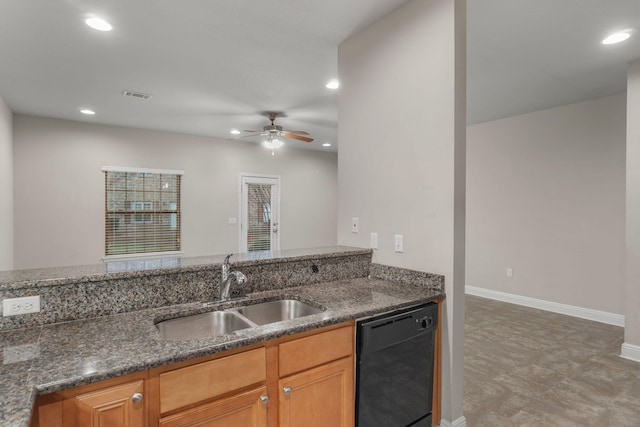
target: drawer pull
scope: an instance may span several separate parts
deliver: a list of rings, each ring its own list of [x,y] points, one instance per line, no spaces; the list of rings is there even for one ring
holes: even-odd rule
[[[260,400],[262,404],[267,404],[269,399],[267,395],[264,395],[260,397]]]
[[[143,400],[143,396],[142,393],[136,392],[138,393],[134,393],[131,399],[133,403],[137,403],[136,404],[142,401]]]
[[[291,392],[292,391],[290,387],[284,387],[283,390],[285,396],[290,396]]]

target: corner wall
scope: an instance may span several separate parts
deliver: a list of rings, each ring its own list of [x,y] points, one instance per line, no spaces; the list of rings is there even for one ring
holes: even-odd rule
[[[239,173],[256,173],[281,176],[281,249],[329,246],[336,245],[337,175],[337,154],[292,148],[290,143],[274,155],[260,145],[236,140],[219,140],[211,138],[19,115],[14,119],[15,181],[15,234],[21,237],[15,241],[15,269],[100,263],[104,253],[104,177],[101,166],[120,166],[184,170],[182,185],[182,247],[186,257],[237,252],[239,244],[238,224],[228,224],[228,218],[239,218]]]
[[[625,298],[624,290],[625,182],[625,94],[620,94],[469,126],[467,133],[467,284],[475,287],[621,315]],[[507,277],[507,267],[512,269],[513,277]]]
[[[626,147],[627,151],[626,176],[626,268],[624,304],[625,322],[625,341],[622,347],[622,355],[640,362],[640,60],[629,64],[627,86],[627,122]]]
[[[340,45],[338,51],[338,63],[341,86],[339,97],[338,216],[338,242],[342,245],[369,247],[371,232],[378,233],[378,249],[374,253],[372,262],[445,275],[446,300],[443,327],[443,421],[464,425],[462,413],[463,387],[464,280],[465,92],[465,32],[466,2],[450,0],[412,0]],[[404,235],[404,253],[395,253],[394,234]],[[359,233],[351,233],[351,217],[359,217]]]
[[[13,269],[14,261],[14,220],[13,161],[13,116],[11,111],[2,98],[0,96],[0,271]]]

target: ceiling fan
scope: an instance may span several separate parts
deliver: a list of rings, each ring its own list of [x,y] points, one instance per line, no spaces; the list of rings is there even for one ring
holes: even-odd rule
[[[268,112],[267,115],[272,124],[270,125],[264,126],[262,131],[250,130],[244,130],[244,132],[248,132],[254,134],[254,135],[246,135],[240,138],[256,136],[255,134],[267,137],[269,141],[272,141],[278,137],[281,137],[298,140],[306,142],[312,142],[313,138],[306,137],[301,135],[309,135],[309,133],[305,131],[296,131],[284,130],[282,126],[275,125],[274,122],[279,113],[276,112]]]

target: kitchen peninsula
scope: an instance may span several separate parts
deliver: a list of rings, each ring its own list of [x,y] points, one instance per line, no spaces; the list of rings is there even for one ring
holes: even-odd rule
[[[62,412],[62,395],[77,387],[92,387],[99,382],[132,375],[144,382],[144,411],[147,422],[162,418],[167,424],[178,409],[165,402],[165,410],[160,406],[157,378],[174,366],[185,368],[196,363],[207,365],[216,361],[250,353],[260,361],[266,358],[250,351],[267,351],[266,379],[257,380],[257,386],[266,388],[264,396],[271,396],[270,353],[274,342],[281,348],[297,348],[297,342],[322,344],[325,337],[351,332],[354,319],[444,298],[444,277],[371,263],[371,250],[337,246],[333,247],[271,253],[243,254],[232,257],[232,269],[244,272],[248,283],[232,287],[232,296],[248,295],[248,299],[216,303],[222,256],[133,262],[75,268],[0,272],[0,297],[5,298],[39,294],[42,299],[42,312],[32,315],[3,317],[0,324],[0,343],[3,353],[0,381],[4,391],[0,399],[0,425],[29,427],[34,405],[44,403]],[[162,339],[155,325],[161,320],[284,298],[305,302],[324,309],[320,313],[195,340],[171,341]],[[328,356],[330,363],[338,363],[345,355]],[[272,396],[270,405],[276,405],[278,400]],[[185,404],[190,411],[196,410]]]

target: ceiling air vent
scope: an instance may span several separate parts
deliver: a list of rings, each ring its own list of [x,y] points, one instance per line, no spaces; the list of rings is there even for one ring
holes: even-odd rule
[[[146,100],[151,98],[152,96],[151,94],[147,94],[145,93],[128,90],[124,90],[120,93],[124,96],[128,96],[131,97],[144,99]]]

